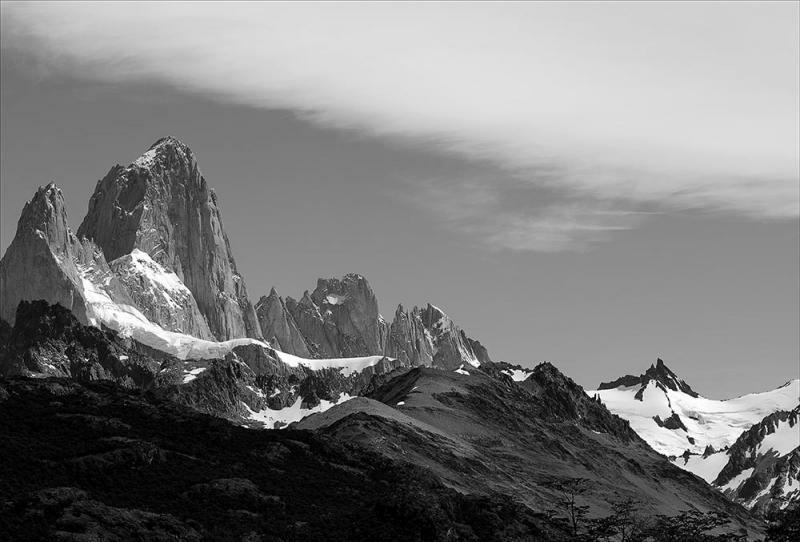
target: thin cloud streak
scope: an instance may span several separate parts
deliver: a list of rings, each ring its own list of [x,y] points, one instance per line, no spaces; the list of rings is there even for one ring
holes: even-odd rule
[[[46,65],[72,75],[121,83],[155,81],[220,100],[264,108],[286,108],[324,125],[431,142],[440,149],[499,164],[531,184],[562,192],[566,202],[541,216],[506,210],[496,222],[498,244],[512,248],[580,246],[629,223],[624,214],[609,220],[597,201],[628,201],[631,209],[655,204],[666,209],[708,209],[767,219],[796,218],[800,215],[800,187],[797,4],[523,4],[414,4],[116,3],[2,3],[2,47],[25,51]],[[557,175],[535,175],[544,167],[552,167]]]
[[[625,210],[610,202],[561,200],[538,204],[509,205],[506,200],[508,196],[494,184],[489,185],[474,181],[435,179],[423,180],[408,181],[415,185],[413,200],[416,204],[426,208],[450,229],[477,240],[483,245],[493,250],[548,252],[586,252],[602,242],[609,241],[614,233],[634,228],[651,213]]]

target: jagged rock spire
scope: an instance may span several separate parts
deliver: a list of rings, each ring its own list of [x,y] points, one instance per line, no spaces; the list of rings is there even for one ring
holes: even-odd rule
[[[0,317],[13,325],[19,301],[41,299],[53,304],[57,303],[71,310],[82,323],[88,323],[80,275],[75,262],[85,260],[84,248],[69,228],[67,215],[62,192],[53,182],[38,189],[31,200],[26,203],[19,219],[16,234],[0,263]]]
[[[256,312],[262,332],[265,338],[271,342],[272,346],[284,352],[298,356],[308,358],[314,357],[314,353],[307,343],[305,338],[298,328],[294,319],[287,309],[284,301],[273,286],[268,296],[262,296],[255,306]]]

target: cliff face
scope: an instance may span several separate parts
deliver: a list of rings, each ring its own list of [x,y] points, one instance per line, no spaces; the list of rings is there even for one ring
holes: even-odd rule
[[[213,336],[220,340],[241,337],[261,337],[260,328],[253,308],[248,299],[244,281],[238,272],[222,223],[218,200],[201,173],[191,150],[178,140],[168,137],[160,140],[128,167],[116,166],[98,183],[89,203],[88,213],[78,230],[78,236],[94,240],[102,249],[108,260],[114,260],[137,249],[148,254],[156,263],[175,273],[192,294]]]

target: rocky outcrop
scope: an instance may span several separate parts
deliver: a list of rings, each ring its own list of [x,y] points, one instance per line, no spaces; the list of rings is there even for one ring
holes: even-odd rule
[[[68,377],[80,381],[111,380],[125,387],[148,388],[154,381],[161,366],[160,361],[138,350],[132,342],[123,340],[113,331],[82,325],[69,310],[58,304],[50,305],[44,300],[29,302],[23,301],[19,304],[14,325],[5,343],[0,345],[0,376]]]
[[[273,287],[268,296],[262,296],[255,306],[256,312],[263,336],[275,347],[284,352],[294,355],[307,358],[315,357],[308,345],[305,338],[299,329],[292,315],[288,310],[284,301]]]
[[[223,229],[218,200],[201,173],[191,150],[175,138],[167,137],[159,140],[144,154],[127,167],[115,166],[99,181],[90,200],[88,212],[78,231],[78,236],[92,239],[101,247],[107,259],[114,260],[138,249],[148,254],[158,264],[175,273],[191,292],[213,335],[220,340],[246,336],[261,337],[255,312],[248,298],[244,281],[237,271],[228,239]]]

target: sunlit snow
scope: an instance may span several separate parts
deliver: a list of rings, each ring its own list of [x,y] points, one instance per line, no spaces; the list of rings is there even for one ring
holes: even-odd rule
[[[302,408],[302,398],[298,397],[293,405],[282,409],[274,409],[266,408],[257,412],[249,408],[246,404],[242,403],[249,413],[248,417],[250,420],[263,423],[268,428],[275,428],[277,423],[279,428],[284,427],[291,423],[299,421],[305,417],[312,414],[325,411],[334,406],[345,402],[353,398],[353,397],[346,393],[342,393],[336,402],[324,400],[321,400],[319,404],[311,408]]]
[[[526,380],[533,373],[532,371],[516,369],[506,369],[501,372],[511,377],[513,381],[518,381],[518,382]]]
[[[682,392],[671,390],[664,391],[656,386],[653,381],[649,382],[640,401],[634,398],[640,386],[601,390],[587,390],[589,397],[598,394],[603,403],[609,410],[630,422],[632,428],[655,449],[663,454],[675,456],[683,454],[688,448],[692,453],[702,453],[708,444],[719,450],[732,445],[741,433],[770,414],[779,410],[790,410],[796,406],[800,392],[800,380],[794,380],[779,388],[768,392],[750,394],[727,400],[716,400],[699,397],[695,398]],[[658,426],[653,417],[657,415],[664,421],[675,411],[689,431],[673,430]],[[695,443],[691,444],[687,437],[693,438]]]
[[[296,367],[303,366],[315,371],[325,369],[339,369],[343,376],[349,376],[354,373],[358,373],[369,367],[373,366],[384,359],[391,359],[381,355],[364,357],[346,358],[310,359],[303,358],[275,350],[279,359],[291,367]]]

